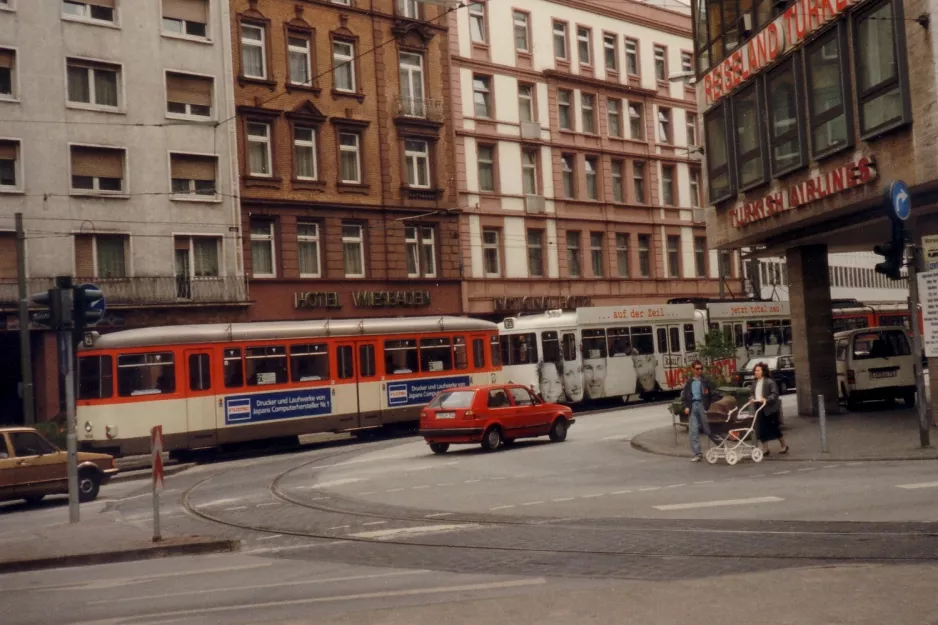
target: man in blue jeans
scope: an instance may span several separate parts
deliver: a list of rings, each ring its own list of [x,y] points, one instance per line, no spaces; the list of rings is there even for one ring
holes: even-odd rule
[[[692,376],[684,385],[681,396],[685,415],[688,415],[688,426],[691,448],[693,455],[691,462],[700,462],[702,454],[699,435],[701,431],[713,441],[719,443],[718,439],[711,434],[706,414],[715,398],[716,393],[710,380],[703,375],[703,364],[698,360],[692,364]]]

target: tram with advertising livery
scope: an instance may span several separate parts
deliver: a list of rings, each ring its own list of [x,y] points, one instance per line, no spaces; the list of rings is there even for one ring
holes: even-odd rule
[[[743,366],[749,359],[764,356],[790,355],[792,339],[789,301],[741,301],[731,302],[707,303],[708,330],[721,330],[728,341],[736,346],[736,359],[732,366],[736,368]]]
[[[420,410],[440,390],[450,387],[502,382],[500,347],[495,323],[460,317],[397,318],[270,322],[152,327],[96,335],[78,351],[77,432],[81,448],[123,455],[149,453],[151,427],[162,425],[165,449],[172,452],[213,447],[233,443],[332,431],[360,431],[419,419]]]

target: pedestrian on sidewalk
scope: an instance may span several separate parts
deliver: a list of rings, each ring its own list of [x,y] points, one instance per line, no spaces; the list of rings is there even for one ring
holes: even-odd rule
[[[703,373],[703,366],[700,360],[695,360],[692,365],[692,377],[686,381],[682,391],[682,399],[684,414],[688,416],[688,427],[691,449],[693,456],[691,462],[700,462],[702,454],[699,436],[701,431],[713,441],[714,437],[711,433],[706,414],[711,404],[716,399],[712,382]]]
[[[782,434],[780,420],[780,403],[777,383],[770,376],[770,371],[767,363],[759,363],[754,368],[754,380],[750,392],[750,401],[755,401],[761,403],[763,407],[757,418],[756,431],[764,455],[769,455],[768,441],[778,440],[781,447],[780,455],[788,453],[788,445]]]

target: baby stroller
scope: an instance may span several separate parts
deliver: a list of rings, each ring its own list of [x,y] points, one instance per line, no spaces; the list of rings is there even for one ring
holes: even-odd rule
[[[716,464],[720,458],[724,458],[729,466],[736,465],[740,459],[748,457],[757,463],[763,461],[763,452],[761,448],[748,442],[749,437],[753,435],[756,421],[764,406],[762,402],[752,400],[742,406],[729,412],[727,418],[727,424],[733,423],[736,427],[729,425],[725,435],[719,445],[710,448],[706,454],[706,461],[711,464]]]

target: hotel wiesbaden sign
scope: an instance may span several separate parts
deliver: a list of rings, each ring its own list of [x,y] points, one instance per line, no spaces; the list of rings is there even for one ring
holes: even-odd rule
[[[413,290],[409,291],[358,291],[352,293],[352,303],[358,308],[413,307],[425,307],[431,305],[431,294],[429,290]],[[343,308],[339,292],[294,292],[294,307],[298,309],[334,309]]]

